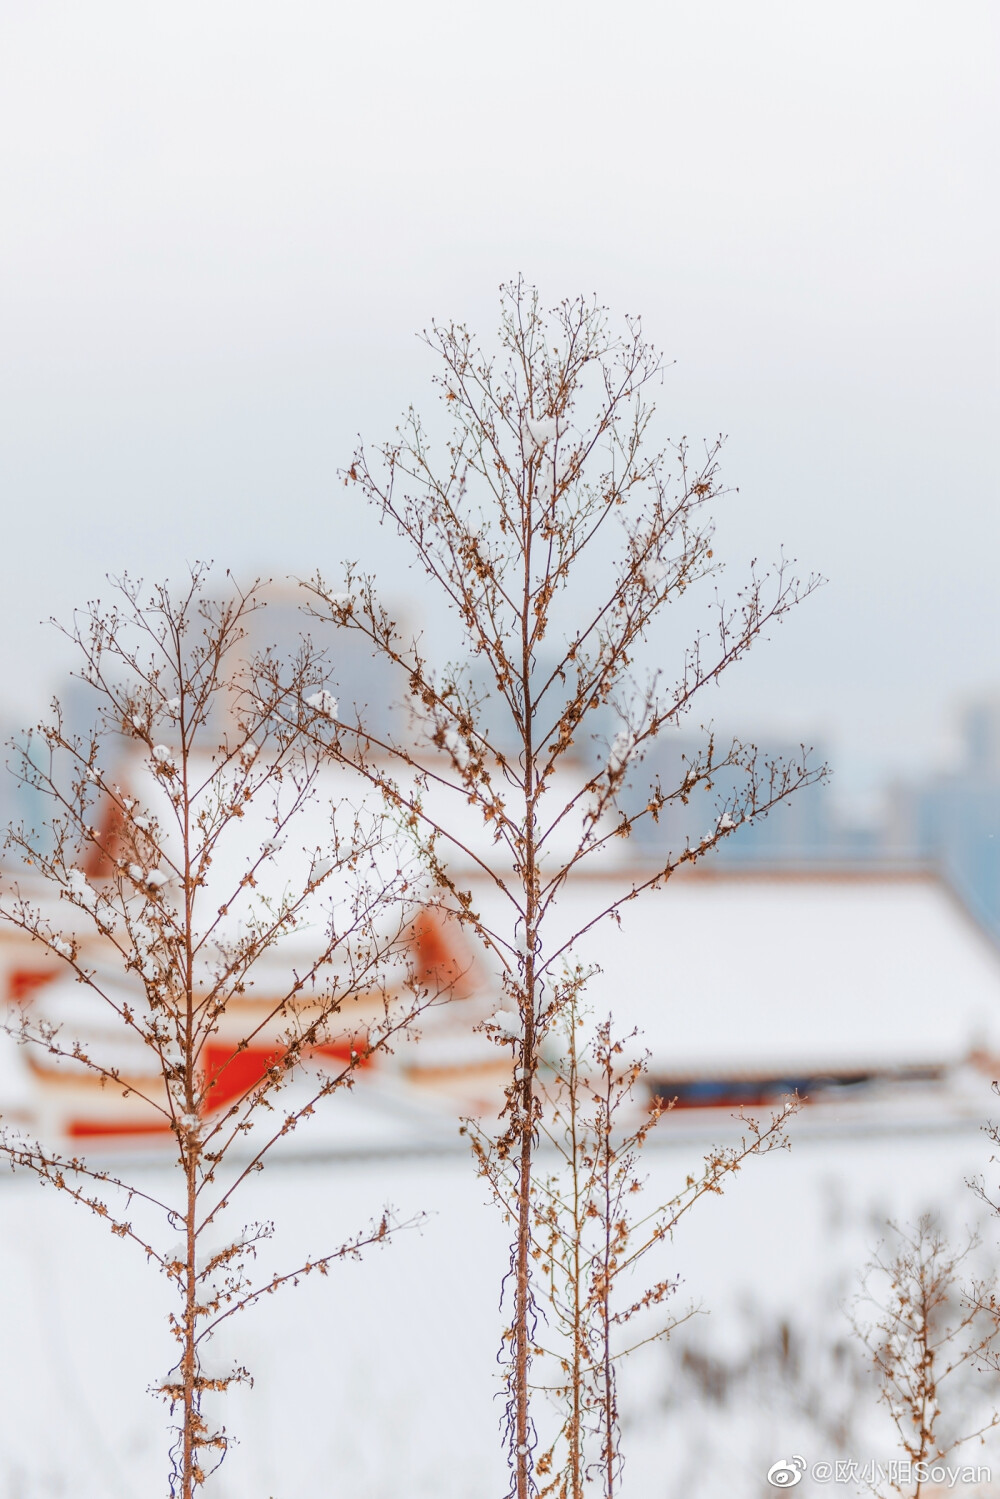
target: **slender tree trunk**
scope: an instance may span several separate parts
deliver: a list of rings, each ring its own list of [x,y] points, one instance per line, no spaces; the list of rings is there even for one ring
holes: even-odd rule
[[[611,1057],[609,1053],[606,1065],[606,1090],[602,1123],[604,1214],[605,1239],[601,1309],[603,1364],[602,1368],[605,1441],[605,1499],[613,1499],[615,1484],[615,1403],[614,1372],[611,1354],[610,1325],[611,1318],[610,1307],[612,1268],[613,1211],[611,1170],[612,1158],[611,1128],[612,1124],[611,1100],[613,1083]]]
[[[186,1290],[183,1335],[184,1429],[182,1483],[183,1499],[194,1499],[197,1458],[195,1443],[199,1418],[196,1385],[197,1258],[196,1227],[200,1141],[187,1122],[183,1131],[186,1183],[185,1220],[186,1259]],[[184,698],[182,694],[180,711],[183,865],[185,916],[184,928],[185,938],[185,1030],[183,1051],[185,1075],[184,1099],[188,1122],[196,1116],[194,1049],[194,1002],[193,899],[191,853],[191,816]],[[181,643],[177,639],[178,679],[183,681]]]
[[[530,1362],[529,1314],[530,1294],[529,1246],[530,1230],[530,1195],[532,1162],[530,1109],[532,1101],[530,1083],[526,1081],[524,1089],[524,1105],[525,1115],[521,1145],[518,1208],[517,1280],[516,1291],[515,1328],[516,1435],[517,1443],[517,1499],[528,1499],[530,1492],[529,1414],[528,1381]],[[528,1043],[526,1037],[524,1057],[527,1071]]]
[[[521,1056],[521,1140],[518,1189],[517,1263],[515,1312],[514,1361],[517,1456],[517,1499],[530,1499],[531,1482],[529,1373],[531,1361],[531,1290],[530,1275],[531,1195],[533,1160],[534,1055],[535,959],[531,946],[534,938],[534,926],[530,915],[527,923],[525,972],[524,1037]],[[528,910],[533,914],[533,902],[529,896]]]
[[[186,1292],[184,1313],[182,1366],[183,1382],[183,1447],[182,1490],[183,1499],[194,1499],[195,1487],[195,1471],[197,1462],[195,1441],[198,1416],[195,1381],[196,1377],[196,1337],[197,1273],[195,1222],[197,1196],[196,1159],[189,1146],[186,1173]]]
[[[615,1410],[614,1377],[610,1351],[610,1332],[609,1309],[606,1305],[603,1309],[603,1367],[605,1443],[605,1489],[606,1499],[613,1499],[615,1484],[614,1462],[616,1445],[614,1438]]]
[[[574,1001],[570,1014],[570,1076],[571,1168],[573,1188],[573,1340],[570,1433],[570,1455],[571,1499],[583,1499],[582,1430],[583,1370],[583,1297],[582,1274],[584,1220],[581,1208],[580,1174],[581,1168],[581,1150],[578,1135],[578,1090],[579,1082],[576,1045],[576,1006]]]
[[[531,1489],[529,1372],[531,1361],[530,1322],[531,1287],[530,1273],[531,1187],[532,1183],[535,1025],[535,944],[537,913],[536,786],[534,760],[531,666],[531,579],[532,497],[530,487],[525,498],[526,509],[523,538],[523,592],[521,614],[521,678],[523,709],[523,778],[525,814],[522,880],[525,894],[524,948],[523,1039],[521,1054],[521,1139],[518,1193],[517,1260],[514,1336],[515,1430],[517,1447],[516,1480],[517,1499],[529,1499]]]

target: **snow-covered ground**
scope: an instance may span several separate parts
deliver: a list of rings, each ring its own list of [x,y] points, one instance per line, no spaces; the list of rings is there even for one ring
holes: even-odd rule
[[[391,1202],[404,1215],[427,1212],[423,1228],[404,1231],[394,1243],[274,1297],[229,1323],[219,1356],[245,1361],[257,1382],[225,1397],[227,1425],[239,1442],[210,1489],[221,1499],[340,1499],[476,1499],[505,1492],[497,1436],[498,1285],[506,1259],[506,1234],[463,1152],[288,1162],[271,1168],[245,1191],[241,1217],[275,1220],[274,1263],[325,1248]],[[763,1474],[773,1461],[803,1444],[803,1425],[761,1388],[733,1407],[694,1399],[680,1356],[686,1346],[738,1353],[754,1328],[786,1322],[804,1330],[817,1358],[846,1331],[838,1307],[887,1216],[906,1220],[928,1207],[943,1209],[956,1229],[977,1216],[965,1177],[989,1169],[990,1144],[974,1126],[934,1131],[903,1130],[835,1138],[805,1132],[789,1152],[750,1162],[722,1199],[704,1202],[662,1252],[662,1270],[684,1278],[674,1309],[697,1303],[706,1314],[642,1355],[623,1383],[628,1466],[622,1495],[652,1499],[765,1493]],[[0,1492],[10,1496],[72,1495],[76,1499],[138,1499],[164,1492],[164,1411],[145,1390],[173,1361],[164,1321],[168,1289],[133,1246],[113,1240],[100,1223],[28,1179],[0,1179],[0,1307],[6,1356],[0,1364]],[[698,1157],[699,1141],[665,1139],[647,1155],[651,1196],[666,1196]],[[157,1192],[168,1185],[168,1172],[152,1162],[136,1168],[139,1184]],[[885,1439],[880,1449],[856,1457],[893,1457]],[[842,1455],[812,1449],[808,1461]]]

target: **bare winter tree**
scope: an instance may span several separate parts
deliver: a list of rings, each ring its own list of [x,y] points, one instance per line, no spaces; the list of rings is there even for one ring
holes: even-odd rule
[[[743,1293],[718,1339],[692,1322],[676,1348],[665,1387],[646,1412],[647,1436],[688,1453],[688,1462],[671,1476],[670,1493],[682,1496],[744,1491],[748,1472],[761,1479],[772,1463],[776,1470],[759,1492],[797,1485],[807,1464],[802,1454],[825,1454],[826,1481],[881,1498],[926,1499],[946,1493],[981,1494],[996,1453],[998,1375],[996,1278],[975,1234],[948,1233],[939,1214],[925,1214],[911,1227],[882,1222],[885,1237],[869,1255],[860,1279],[852,1264],[858,1222],[841,1224],[847,1235],[840,1253],[824,1251],[827,1269],[804,1296],[797,1285],[780,1311]],[[777,1429],[785,1459],[774,1463]]]
[[[3,891],[2,915],[59,959],[82,988],[56,1015],[30,1005],[12,1023],[21,1040],[52,1065],[144,1105],[148,1123],[173,1141],[178,1187],[159,1198],[44,1139],[36,1143],[7,1131],[0,1147],[13,1168],[27,1169],[107,1221],[114,1234],[136,1243],[176,1290],[169,1326],[177,1343],[177,1363],[157,1388],[176,1416],[169,1491],[188,1499],[226,1452],[226,1430],[208,1420],[204,1397],[248,1376],[245,1369],[214,1367],[209,1346],[220,1325],[273,1290],[385,1240],[399,1224],[389,1212],[346,1242],[285,1270],[255,1276],[254,1266],[269,1223],[233,1229],[231,1204],[274,1147],[406,1029],[433,996],[410,975],[402,956],[419,884],[415,852],[383,809],[366,810],[362,783],[358,805],[330,805],[320,776],[328,748],[337,741],[336,701],[322,685],[326,664],[307,642],[291,660],[247,653],[247,622],[262,601],[257,588],[213,602],[204,568],[196,568],[181,596],[122,581],[114,608],[91,607],[69,630],[99,714],[93,733],[72,735],[58,706],[22,749],[20,773],[49,803],[47,830],[18,829],[9,838],[23,869]]]
[[[393,664],[407,684],[417,737],[379,738],[361,715],[347,716],[337,750],[430,832],[438,887],[501,964],[505,999],[487,1032],[513,1053],[502,1130],[492,1142],[490,1160],[504,1165],[514,1229],[511,1257],[506,1430],[516,1499],[537,1492],[530,1367],[537,1338],[539,1280],[532,1254],[532,1184],[541,1110],[537,1078],[542,1049],[569,997],[561,966],[585,933],[708,852],[733,829],[762,815],[819,774],[805,764],[763,763],[751,745],[718,743],[710,730],[674,785],[643,775],[641,762],[662,735],[679,726],[705,692],[811,589],[786,573],[751,577],[731,607],[714,597],[712,623],[679,650],[675,673],[635,674],[657,619],[716,572],[710,506],[719,493],[716,443],[694,462],[683,441],[665,453],[647,447],[653,410],[648,393],[662,366],[634,319],[617,335],[600,306],[580,298],[546,313],[521,281],[503,289],[499,353],[485,354],[461,325],[434,326],[425,338],[442,363],[438,382],[447,430],[438,447],[416,411],[373,458],[360,448],[347,475],[407,546],[430,591],[453,611],[454,660],[435,669],[419,639],[408,639],[380,604],[372,579],[352,567],[337,592],[318,577],[311,586],[312,612],[364,636],[375,654]],[[661,845],[650,868],[615,873],[614,854],[634,830],[716,787],[714,823],[672,848]],[[557,925],[557,909],[575,875],[603,868],[613,886],[594,884],[592,906],[568,934]],[[490,908],[447,865],[456,853],[481,876]]]
[[[955,1480],[952,1471],[975,1483],[977,1475],[971,1456],[964,1457],[965,1469],[951,1461],[949,1473],[944,1465],[960,1450],[980,1441],[998,1425],[996,1372],[997,1298],[993,1282],[966,1278],[966,1268],[978,1241],[972,1236],[956,1249],[934,1217],[925,1214],[912,1229],[889,1224],[890,1245],[874,1253],[863,1277],[863,1288],[852,1317],[853,1326],[871,1358],[881,1400],[893,1423],[904,1459],[897,1472],[871,1484],[874,1494],[894,1493],[918,1499]]]
[[[540,1135],[555,1153],[558,1169],[536,1171],[532,1184],[532,1250],[545,1290],[545,1324],[535,1351],[552,1382],[540,1386],[555,1397],[561,1420],[553,1441],[537,1460],[534,1471],[542,1478],[552,1475],[541,1493],[563,1499],[582,1499],[586,1493],[617,1494],[622,1464],[616,1374],[619,1363],[644,1345],[666,1336],[694,1313],[662,1314],[679,1286],[676,1276],[647,1281],[642,1276],[645,1258],[671,1237],[678,1224],[704,1195],[718,1192],[749,1157],[787,1145],[784,1126],[795,1105],[791,1099],[765,1123],[747,1117],[739,1143],[712,1150],[669,1202],[648,1208],[641,1168],[643,1146],[666,1107],[657,1100],[651,1109],[642,1107],[648,1057],[635,1054],[636,1033],[616,1040],[610,1019],[589,1030],[571,989],[559,1016],[544,1066],[539,1067]],[[480,1166],[500,1201],[507,1201],[508,1182],[485,1131],[469,1123]],[[566,982],[581,986],[586,975],[578,969]]]

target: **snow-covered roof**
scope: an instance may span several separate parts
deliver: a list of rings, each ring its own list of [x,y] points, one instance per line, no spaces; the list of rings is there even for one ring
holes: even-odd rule
[[[585,991],[585,1005],[597,1020],[612,1012],[619,1035],[638,1028],[654,1079],[800,1078],[878,1070],[954,1067],[976,1053],[1000,1060],[1000,956],[942,884],[929,876],[864,873],[836,876],[715,872],[674,877],[665,888],[620,905],[620,924],[606,918],[576,943],[573,952],[584,965],[597,968]],[[477,971],[474,1000],[441,1006],[421,1021],[422,1042],[400,1040],[389,1067],[398,1091],[407,1079],[424,1093],[449,1095],[474,1112],[493,1096],[506,1059],[473,1027],[491,1012],[498,986],[490,954],[476,949],[468,928],[463,939]],[[543,958],[554,952],[629,886],[624,870],[616,877],[573,878],[564,888],[543,931]],[[484,884],[474,887],[474,903],[488,925],[516,947],[515,909],[500,893]],[[43,990],[43,1008],[68,1004],[77,1024],[95,1034],[104,1029],[79,987],[67,979]]]
[[[1000,956],[941,883],[929,877],[856,874],[842,877],[715,874],[675,878],[666,889],[645,895],[620,907],[621,926],[608,919],[575,946],[579,958],[602,969],[588,984],[586,1003],[598,1018],[613,1010],[619,1030],[639,1026],[652,1056],[652,1071],[665,1077],[945,1064],[963,1059],[974,1049],[1000,1056]],[[612,882],[582,880],[565,890],[547,933],[546,949],[565,939],[611,896]]]

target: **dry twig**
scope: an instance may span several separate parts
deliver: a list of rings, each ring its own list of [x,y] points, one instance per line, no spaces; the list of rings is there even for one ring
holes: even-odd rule
[[[58,705],[22,748],[20,774],[51,808],[45,829],[16,828],[8,840],[23,864],[0,900],[1,915],[61,961],[79,984],[54,1020],[44,1004],[27,1006],[10,1021],[20,1040],[62,1070],[140,1102],[173,1143],[181,1189],[159,1199],[92,1163],[7,1131],[0,1145],[12,1168],[26,1169],[105,1219],[114,1234],[137,1244],[177,1290],[170,1325],[178,1346],[178,1362],[157,1388],[178,1414],[170,1491],[189,1499],[228,1447],[225,1430],[207,1421],[202,1398],[248,1376],[244,1368],[211,1368],[207,1350],[220,1325],[263,1295],[386,1239],[401,1225],[391,1212],[332,1250],[258,1282],[251,1272],[270,1224],[252,1224],[234,1234],[227,1225],[229,1206],[272,1148],[314,1113],[319,1101],[353,1084],[358,1069],[407,1030],[434,995],[411,978],[404,964],[406,938],[420,888],[419,853],[389,812],[325,803],[319,776],[339,732],[334,701],[321,685],[326,663],[307,641],[292,660],[246,655],[246,621],[263,604],[257,588],[214,602],[199,566],[180,597],[123,580],[113,608],[92,607],[68,630],[100,712],[95,730],[81,737],[70,732]],[[139,1227],[128,1213],[135,1203],[155,1226]],[[279,1096],[294,1078],[301,1084],[287,1105]]]
[[[459,646],[456,661],[435,671],[420,640],[407,638],[379,602],[373,579],[352,567],[336,592],[319,577],[310,584],[312,613],[360,635],[407,683],[416,740],[379,736],[361,714],[346,715],[337,751],[423,830],[442,899],[499,959],[505,1003],[486,1030],[513,1053],[501,1128],[490,1149],[509,1175],[490,1177],[516,1223],[508,1285],[513,1303],[506,1349],[506,1428],[513,1494],[522,1499],[537,1491],[531,1372],[539,1312],[533,1254],[533,1172],[542,1114],[537,1074],[544,1044],[567,1001],[558,975],[585,932],[698,859],[743,823],[755,820],[822,773],[806,764],[765,761],[751,745],[718,743],[711,729],[675,786],[652,779],[635,810],[625,810],[621,792],[642,778],[641,761],[662,734],[680,725],[696,701],[817,583],[795,581],[783,561],[772,576],[752,574],[732,605],[709,593],[713,622],[681,651],[674,679],[658,671],[639,682],[634,667],[656,617],[718,573],[709,508],[719,494],[716,443],[695,460],[685,441],[664,452],[648,449],[653,410],[648,393],[661,374],[661,360],[632,318],[615,334],[602,307],[584,299],[566,301],[547,315],[536,294],[520,281],[503,289],[499,354],[484,353],[462,325],[434,326],[425,339],[440,361],[439,387],[450,432],[437,449],[415,410],[373,458],[361,447],[346,476],[399,534],[433,594],[450,608]],[[553,914],[572,877],[605,861],[636,828],[735,772],[738,791],[720,792],[713,826],[640,871],[620,872],[570,936],[554,937]],[[465,877],[453,872],[457,857],[500,897],[500,912],[486,917]],[[604,742],[595,764],[594,737]]]

